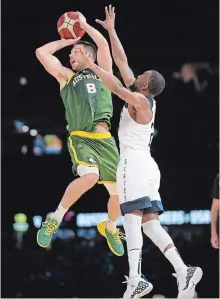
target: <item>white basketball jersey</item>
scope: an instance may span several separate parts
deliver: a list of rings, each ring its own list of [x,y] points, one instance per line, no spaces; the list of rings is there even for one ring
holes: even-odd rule
[[[154,130],[154,124],[156,109],[156,104],[155,100],[151,99],[149,99],[149,101],[153,115],[152,119],[149,123],[145,125],[139,124],[134,121],[130,115],[128,111],[128,104],[126,103],[123,109],[122,109],[119,126],[118,134],[119,140],[120,152],[121,154],[128,148],[136,150],[146,150],[150,152],[150,148],[153,136]]]

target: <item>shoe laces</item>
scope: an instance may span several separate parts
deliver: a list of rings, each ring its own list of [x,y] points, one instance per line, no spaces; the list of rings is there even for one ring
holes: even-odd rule
[[[126,240],[125,236],[126,235],[118,230],[120,229],[117,229],[115,233],[112,233],[114,239],[117,244],[120,244],[121,243],[121,239],[124,240]]]
[[[42,226],[46,227],[45,233],[43,234],[48,235],[55,234],[57,232],[58,228],[58,224],[55,223],[51,220],[47,221],[46,221],[42,223]]]
[[[120,239],[122,240],[126,240],[126,234],[119,231],[118,234]]]

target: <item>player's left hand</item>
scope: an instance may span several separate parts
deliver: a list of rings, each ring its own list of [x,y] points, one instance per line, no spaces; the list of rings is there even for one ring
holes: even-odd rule
[[[212,233],[211,238],[211,243],[213,248],[218,249],[219,247],[219,242],[217,233]]]
[[[110,4],[108,8],[106,5],[105,9],[106,19],[103,21],[102,21],[98,19],[94,20],[99,24],[102,25],[106,30],[110,32],[110,31],[114,30],[115,24],[115,7],[111,7],[113,6],[111,5]]]
[[[87,22],[85,17],[81,12],[77,11],[78,16],[78,20],[80,24],[80,27],[85,30],[85,25],[86,27]]]

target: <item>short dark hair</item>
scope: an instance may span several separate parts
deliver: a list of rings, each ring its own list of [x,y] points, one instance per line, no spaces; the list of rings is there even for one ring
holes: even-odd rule
[[[89,42],[80,40],[73,46],[78,45],[84,45],[84,47],[89,49],[92,53],[95,61],[96,59],[97,53],[97,49],[95,45]]]
[[[163,76],[158,72],[154,70],[152,70],[151,73],[148,84],[148,88],[152,96],[156,96],[160,94],[163,90],[165,86],[165,80]]]

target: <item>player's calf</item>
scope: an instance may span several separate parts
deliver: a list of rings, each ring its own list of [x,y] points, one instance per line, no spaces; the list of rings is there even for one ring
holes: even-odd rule
[[[118,195],[110,195],[110,197],[108,201],[108,205],[107,208],[108,212],[107,229],[115,234],[117,227],[116,228],[118,218],[119,217],[121,212],[120,209],[119,200]]]
[[[62,199],[57,209],[50,218],[46,219],[46,221],[42,223],[42,227],[37,234],[37,243],[42,247],[48,247],[52,240],[53,235],[57,232],[59,226],[65,214],[72,205],[86,192],[90,189],[97,183],[98,179],[98,175],[93,173],[89,173],[75,180],[67,187]]]
[[[153,213],[149,213],[144,215],[142,221],[143,232],[149,237],[152,241],[161,251],[170,262],[173,266],[176,272],[187,267],[183,261],[179,253],[174,244],[172,239],[169,235],[162,227],[159,221],[157,213]]]
[[[151,292],[153,287],[151,283],[147,281],[145,277],[141,273],[142,248],[143,244],[143,238],[141,228],[142,218],[143,212],[136,210],[131,213],[126,214],[124,217],[124,227],[126,235],[127,246],[129,266],[129,278],[127,278],[127,288],[124,294],[123,298],[140,298],[145,295]]]
[[[201,280],[202,276],[202,272],[201,268],[197,267],[188,267],[183,261],[177,249],[174,244],[172,239],[166,231],[162,227],[159,221],[156,213],[152,213],[148,214],[144,214],[143,221],[142,227],[144,232],[161,251],[164,255],[170,262],[173,266],[175,270],[178,283],[178,289],[179,291],[178,298],[185,299],[189,299],[193,298],[194,293],[196,284]]]

